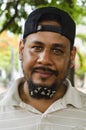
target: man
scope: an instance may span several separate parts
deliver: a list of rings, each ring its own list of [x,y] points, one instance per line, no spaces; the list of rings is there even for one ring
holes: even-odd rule
[[[29,16],[26,22],[24,31],[23,40],[20,41],[19,48],[19,59],[21,60],[24,77],[17,80],[7,93],[1,95],[0,108],[0,130],[86,130],[86,96],[76,90],[71,84],[67,77],[69,69],[74,66],[74,60],[76,52],[76,48],[74,47],[75,31],[75,24],[71,17],[65,12],[57,8],[53,7],[43,7],[45,8],[40,8],[32,12]]]

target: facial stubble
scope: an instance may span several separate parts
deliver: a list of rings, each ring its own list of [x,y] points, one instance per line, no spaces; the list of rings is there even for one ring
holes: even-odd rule
[[[25,70],[23,70],[24,76],[27,82],[28,86],[29,93],[32,98],[41,99],[49,99],[53,98],[53,97],[56,92],[57,90],[58,92],[59,87],[63,85],[64,86],[66,86],[67,83],[66,78],[67,77],[70,64],[70,61],[68,65],[66,72],[65,70],[64,78],[62,79],[61,80],[59,83],[55,82],[49,86],[46,85],[42,85],[34,83],[32,79],[30,78],[28,79],[27,80],[26,75],[24,71]],[[58,78],[59,72],[60,71],[55,71],[57,72],[53,72],[56,77],[57,78]],[[32,69],[31,74],[33,73],[35,69]],[[42,69],[46,70],[45,67]],[[23,68],[23,66],[21,67]]]

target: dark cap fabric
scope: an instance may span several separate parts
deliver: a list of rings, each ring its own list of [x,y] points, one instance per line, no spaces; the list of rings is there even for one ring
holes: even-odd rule
[[[75,23],[71,17],[70,17],[68,13],[62,10],[55,7],[42,7],[44,8],[40,8],[33,11],[28,17],[25,23],[24,32],[23,38],[26,38],[29,34],[38,32],[39,31],[47,31],[59,33],[64,36],[68,38],[73,46],[74,42],[75,36],[76,27]],[[45,17],[47,14],[47,21],[48,19],[48,15],[50,15],[51,13],[54,17],[55,15],[55,21],[56,19],[60,24],[61,26],[60,27],[56,26],[48,25],[41,25],[38,23],[44,19],[45,20],[43,17]],[[53,20],[54,22],[54,19],[52,19]]]

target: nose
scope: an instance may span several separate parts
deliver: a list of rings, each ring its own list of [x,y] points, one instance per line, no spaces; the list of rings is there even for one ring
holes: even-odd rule
[[[52,59],[50,55],[50,52],[47,50],[44,51],[39,54],[38,63],[40,63],[44,65],[51,65],[52,64],[52,60],[50,59]]]

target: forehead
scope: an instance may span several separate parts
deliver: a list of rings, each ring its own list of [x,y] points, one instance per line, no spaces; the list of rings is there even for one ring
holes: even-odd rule
[[[60,27],[61,26],[59,22],[55,21],[46,20],[48,21],[43,20],[45,21],[39,22],[39,24],[44,25],[52,25]]]
[[[60,34],[59,33],[51,32],[43,31],[41,32],[40,30],[39,32],[30,34],[27,38],[26,41],[27,44],[37,43],[35,42],[37,41],[44,44],[45,45],[50,45],[48,46],[55,44],[62,44],[62,45],[67,47],[68,49],[68,45],[70,48],[70,43],[69,39],[68,39]]]

